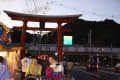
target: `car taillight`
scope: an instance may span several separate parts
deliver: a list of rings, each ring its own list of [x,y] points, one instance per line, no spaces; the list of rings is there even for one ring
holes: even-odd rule
[[[99,65],[97,63],[96,67],[99,68]]]
[[[88,63],[88,67],[91,67],[90,63],[89,65]]]

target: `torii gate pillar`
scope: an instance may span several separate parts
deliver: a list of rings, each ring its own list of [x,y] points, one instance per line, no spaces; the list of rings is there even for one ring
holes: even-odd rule
[[[24,45],[25,46],[26,34],[27,22],[28,21],[23,21],[23,27],[21,35],[21,44],[19,45],[23,46],[23,48],[21,51],[21,56],[24,57],[25,55],[25,49]]]
[[[59,22],[58,23],[58,27],[57,30],[58,28],[57,34],[58,38],[57,36],[57,44],[58,50],[57,48],[58,56],[61,62],[63,60],[63,56],[62,47],[62,37],[61,24],[63,23]]]

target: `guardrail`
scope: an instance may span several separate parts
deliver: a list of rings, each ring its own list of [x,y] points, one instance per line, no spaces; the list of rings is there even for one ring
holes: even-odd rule
[[[103,53],[120,53],[120,48],[108,48],[104,47],[106,48],[103,47],[95,47],[89,48],[91,47],[86,47],[79,45],[69,45],[71,46],[66,45],[68,46],[63,46],[63,51],[66,52],[102,52],[101,49],[103,48]],[[57,51],[57,45],[55,44],[36,44],[36,45],[32,43],[28,44],[27,42],[25,45],[26,48],[30,50],[34,50],[47,51]],[[15,43],[13,43],[13,45],[18,45]]]

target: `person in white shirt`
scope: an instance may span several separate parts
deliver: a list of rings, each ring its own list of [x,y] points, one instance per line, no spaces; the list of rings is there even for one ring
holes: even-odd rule
[[[25,74],[27,70],[28,65],[31,64],[32,64],[32,59],[30,59],[30,58],[26,56],[27,57],[25,57],[21,60],[22,66],[22,79],[24,79]]]

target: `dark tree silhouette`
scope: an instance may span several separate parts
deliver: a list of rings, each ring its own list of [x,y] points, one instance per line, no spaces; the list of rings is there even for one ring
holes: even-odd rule
[[[80,19],[78,20],[77,20],[73,23],[71,23],[67,24],[61,27],[65,28],[69,28],[72,29],[72,32],[66,33],[67,32],[62,33],[62,38],[65,35],[69,35],[73,36],[73,44],[78,44],[86,46],[87,45],[88,47],[88,38],[90,30],[91,28],[92,32],[92,46],[105,47],[110,47],[112,43],[113,48],[114,47],[120,47],[120,36],[119,38],[120,32],[120,24],[119,24],[112,20],[107,20],[107,19],[104,21],[97,21],[99,22],[93,21],[87,21]],[[44,44],[56,44],[57,42],[57,32],[49,32],[49,33],[44,35],[41,40],[41,43]],[[19,43],[21,39],[21,31],[16,31],[16,30],[12,32],[12,42],[17,43]],[[33,34],[28,33],[25,35],[27,35],[26,39],[26,43],[32,43],[33,41]],[[35,41],[37,41],[37,35],[34,35]]]

